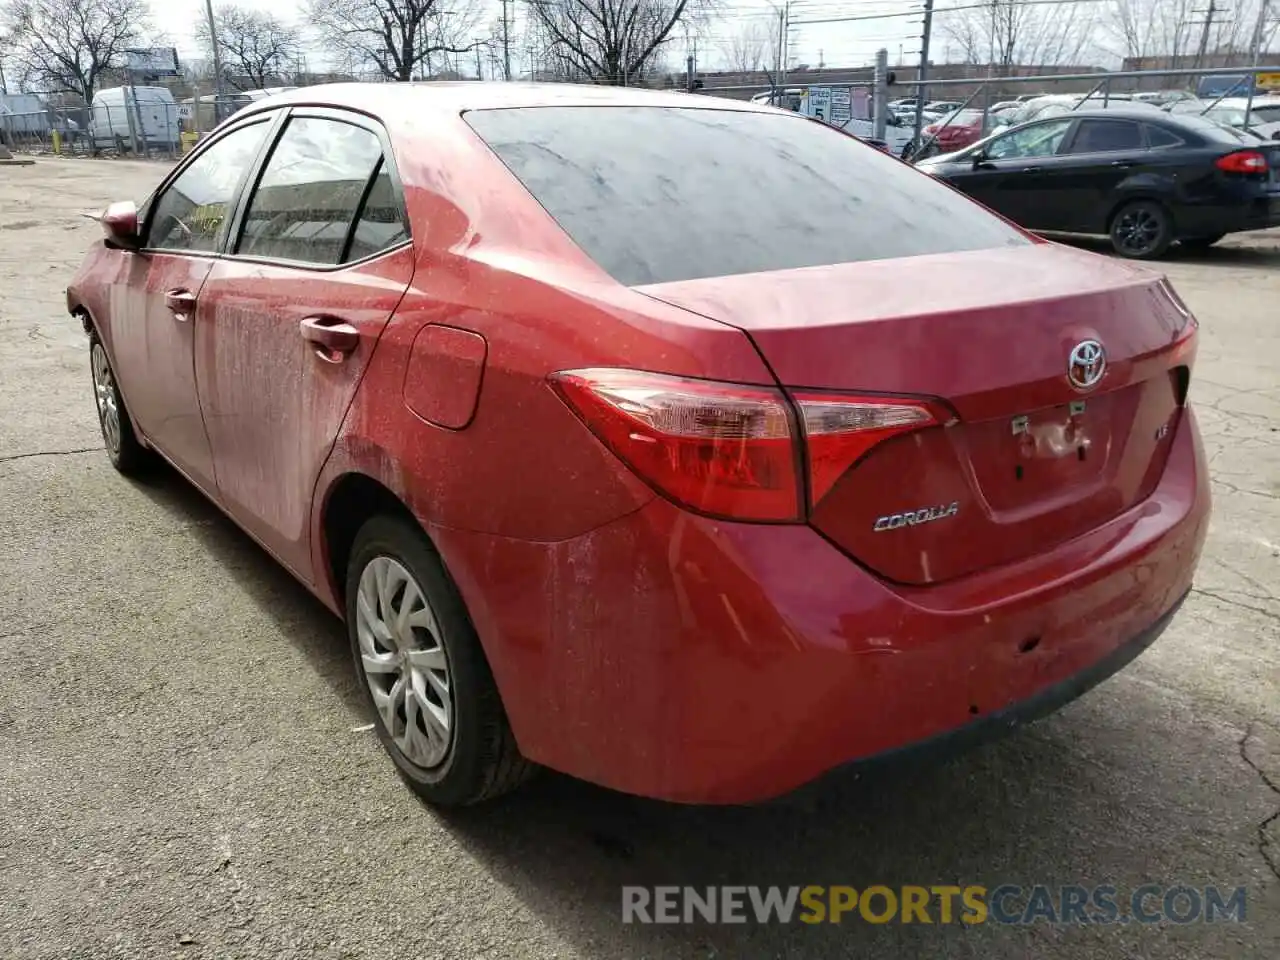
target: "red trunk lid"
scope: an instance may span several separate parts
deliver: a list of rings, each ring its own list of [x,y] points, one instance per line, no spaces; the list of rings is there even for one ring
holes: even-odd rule
[[[954,422],[889,439],[856,462],[812,510],[811,523],[844,550],[886,578],[916,584],[939,582],[1036,553],[1094,528],[1147,497],[1162,472],[1193,359],[1190,318],[1159,276],[1134,266],[1055,245],[1038,245],[660,284],[637,288],[652,297],[738,327],[748,333],[784,387],[939,398],[956,413]],[[1090,389],[1075,388],[1067,377],[1072,348],[1090,339],[1104,346],[1107,366],[1100,382]]]

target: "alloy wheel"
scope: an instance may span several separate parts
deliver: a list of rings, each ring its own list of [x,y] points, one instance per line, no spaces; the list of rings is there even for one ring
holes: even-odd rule
[[[438,767],[446,758],[452,745],[455,713],[449,661],[437,621],[422,589],[404,565],[389,556],[377,556],[368,562],[361,574],[357,594],[356,626],[361,665],[383,726],[398,749],[411,763],[424,768]]]
[[[121,447],[121,430],[120,411],[114,382],[105,350],[100,343],[94,343],[92,350],[91,365],[96,401],[104,439],[110,454],[114,457],[119,455]]]
[[[1149,208],[1139,206],[1124,211],[1118,219],[1114,228],[1114,235],[1118,245],[1126,255],[1141,256],[1150,253],[1156,246],[1163,231],[1163,221],[1158,213]]]

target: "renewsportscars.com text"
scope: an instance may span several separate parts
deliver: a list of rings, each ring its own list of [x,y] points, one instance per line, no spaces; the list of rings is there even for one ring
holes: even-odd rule
[[[664,924],[699,923],[815,924],[848,922],[922,924],[1054,924],[1081,925],[1243,922],[1246,918],[1246,888],[1147,884],[1125,892],[1112,885],[1025,886],[1004,884],[994,888],[978,885],[909,885],[893,888],[879,884],[860,889],[849,886],[722,886],[718,887],[630,886],[622,887],[622,919],[624,923]]]

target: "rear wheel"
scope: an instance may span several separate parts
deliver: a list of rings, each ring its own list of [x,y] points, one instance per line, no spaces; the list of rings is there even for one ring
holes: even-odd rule
[[[1114,250],[1122,256],[1137,259],[1157,259],[1166,252],[1172,241],[1172,220],[1167,210],[1160,204],[1153,201],[1135,201],[1124,205],[1113,216],[1110,229],[1110,237]]]
[[[151,454],[137,439],[118,387],[105,348],[95,333],[90,339],[90,357],[95,399],[103,440],[113,466],[120,472],[127,475],[135,475],[143,471],[149,462]]]
[[[536,769],[519,754],[491,673],[461,599],[433,546],[408,519],[379,515],[368,521],[356,535],[348,567],[346,587],[347,626],[354,660],[374,715],[378,737],[410,787],[428,802],[444,806],[466,805],[495,797],[520,785]]]
[[[1184,238],[1180,241],[1181,245],[1189,249],[1196,250],[1206,249],[1215,244],[1223,238],[1226,234],[1218,234],[1202,237]]]

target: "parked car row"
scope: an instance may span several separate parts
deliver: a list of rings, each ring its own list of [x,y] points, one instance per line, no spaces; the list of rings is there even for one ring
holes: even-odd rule
[[[1228,233],[1280,226],[1280,145],[1200,116],[1162,111],[1133,104],[1046,116],[988,136],[963,149],[916,162],[917,168],[941,179],[1024,227],[1040,231],[1106,235],[1120,255],[1143,260],[1162,256],[1175,241],[1190,246],[1209,246]]]

